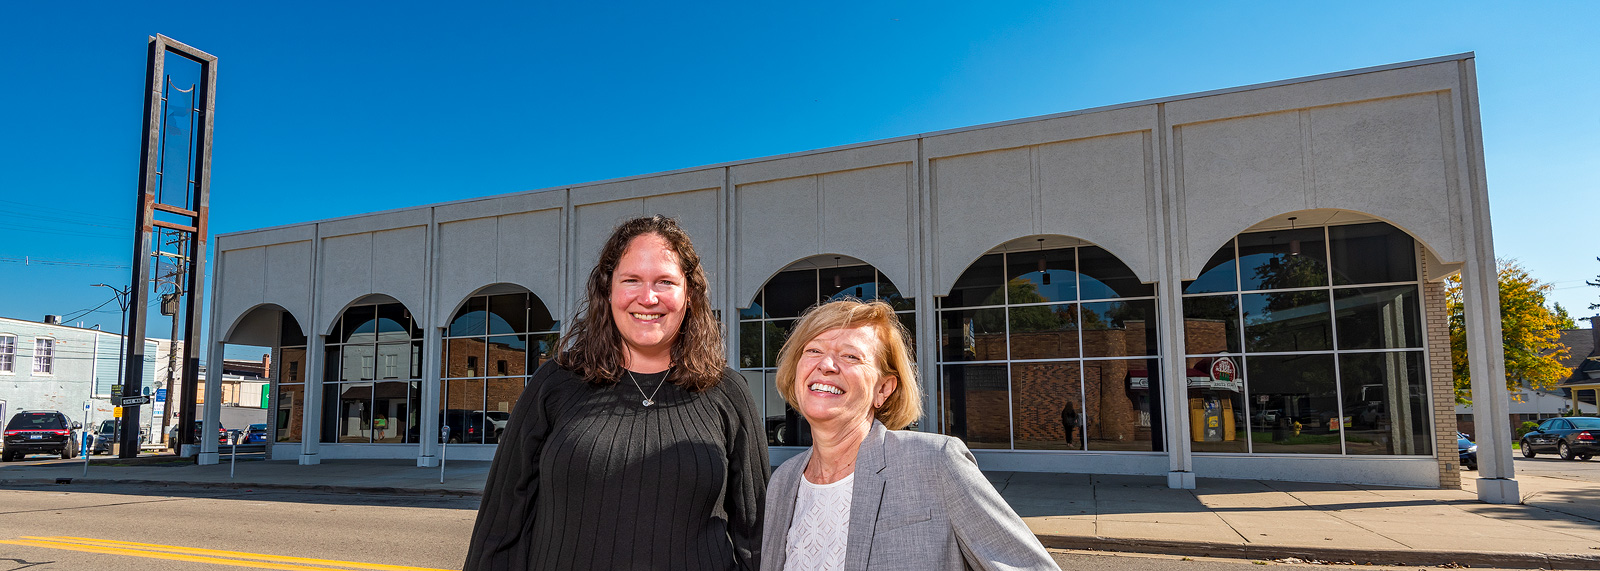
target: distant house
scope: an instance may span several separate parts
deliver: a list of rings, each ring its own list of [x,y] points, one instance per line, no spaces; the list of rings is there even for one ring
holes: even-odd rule
[[[1600,329],[1592,328],[1587,330],[1571,330],[1563,332],[1562,342],[1571,349],[1572,358],[1565,364],[1573,369],[1572,375],[1557,386],[1568,394],[1570,406],[1591,414],[1595,412],[1595,406],[1600,398]],[[1600,323],[1600,315],[1590,320],[1591,324]]]
[[[1551,390],[1535,390],[1523,384],[1512,396],[1510,420],[1513,430],[1524,422],[1541,420],[1565,415],[1576,407],[1580,414],[1593,415],[1597,413],[1594,389],[1600,389],[1600,353],[1597,353],[1598,337],[1595,329],[1573,329],[1561,331],[1560,342],[1568,348],[1568,356],[1561,364],[1574,371],[1570,377]],[[1456,406],[1458,430],[1468,434],[1476,434],[1471,405],[1458,405]]]

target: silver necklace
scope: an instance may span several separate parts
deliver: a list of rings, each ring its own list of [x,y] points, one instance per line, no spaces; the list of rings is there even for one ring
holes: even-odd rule
[[[646,395],[631,370],[627,371],[630,379],[634,384],[644,398],[642,402],[642,406],[649,407],[655,404],[654,397],[660,391],[672,369],[670,366],[656,388],[651,394]]]

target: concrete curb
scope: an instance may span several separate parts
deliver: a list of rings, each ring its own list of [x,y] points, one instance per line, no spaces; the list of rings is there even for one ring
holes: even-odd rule
[[[1293,547],[1255,544],[1236,544],[1196,541],[1152,540],[1059,535],[1039,535],[1042,544],[1049,548],[1246,559],[1271,560],[1292,557],[1301,559],[1353,563],[1359,565],[1437,566],[1453,564],[1470,567],[1582,570],[1600,569],[1600,555],[1544,553],[1488,552],[1457,552],[1453,551]]]
[[[1053,534],[1039,534],[1040,542],[1048,548],[1264,560],[1273,560],[1292,557],[1301,559],[1362,564],[1409,566],[1437,566],[1453,564],[1471,567],[1568,570],[1600,569],[1600,554],[1505,552],[1471,552],[1410,549],[1355,549],[1331,547],[1296,547],[1261,544],[1240,544],[1202,541],[1156,540]],[[130,485],[156,488],[307,491],[340,494],[482,497],[482,490],[459,490],[378,486],[358,486],[247,482],[176,482],[168,480],[119,479],[69,477],[65,478],[22,478],[0,479],[0,486],[57,487],[70,485],[101,486]]]
[[[77,485],[133,485],[160,488],[208,488],[311,491],[331,493],[389,495],[481,497],[482,491],[406,488],[375,486],[346,486],[311,484],[256,483],[250,482],[175,482],[168,480],[143,480],[80,478],[75,477],[51,479],[40,478],[0,480],[0,486],[38,486]]]

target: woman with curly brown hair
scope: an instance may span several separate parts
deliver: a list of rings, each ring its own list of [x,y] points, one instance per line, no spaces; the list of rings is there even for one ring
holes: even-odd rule
[[[558,356],[535,372],[510,418],[492,464],[464,570],[643,569],[756,569],[760,560],[761,510],[770,465],[760,420],[745,380],[727,366],[717,322],[711,311],[705,272],[687,234],[670,217],[654,216],[628,220],[613,231],[587,281],[587,298],[578,318],[561,339]]]

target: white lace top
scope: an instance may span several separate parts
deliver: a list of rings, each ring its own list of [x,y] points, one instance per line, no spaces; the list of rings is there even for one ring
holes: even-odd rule
[[[842,569],[846,550],[854,475],[852,474],[837,482],[823,485],[812,483],[802,475],[795,508],[794,517],[787,533],[787,547],[784,571],[832,571]]]

